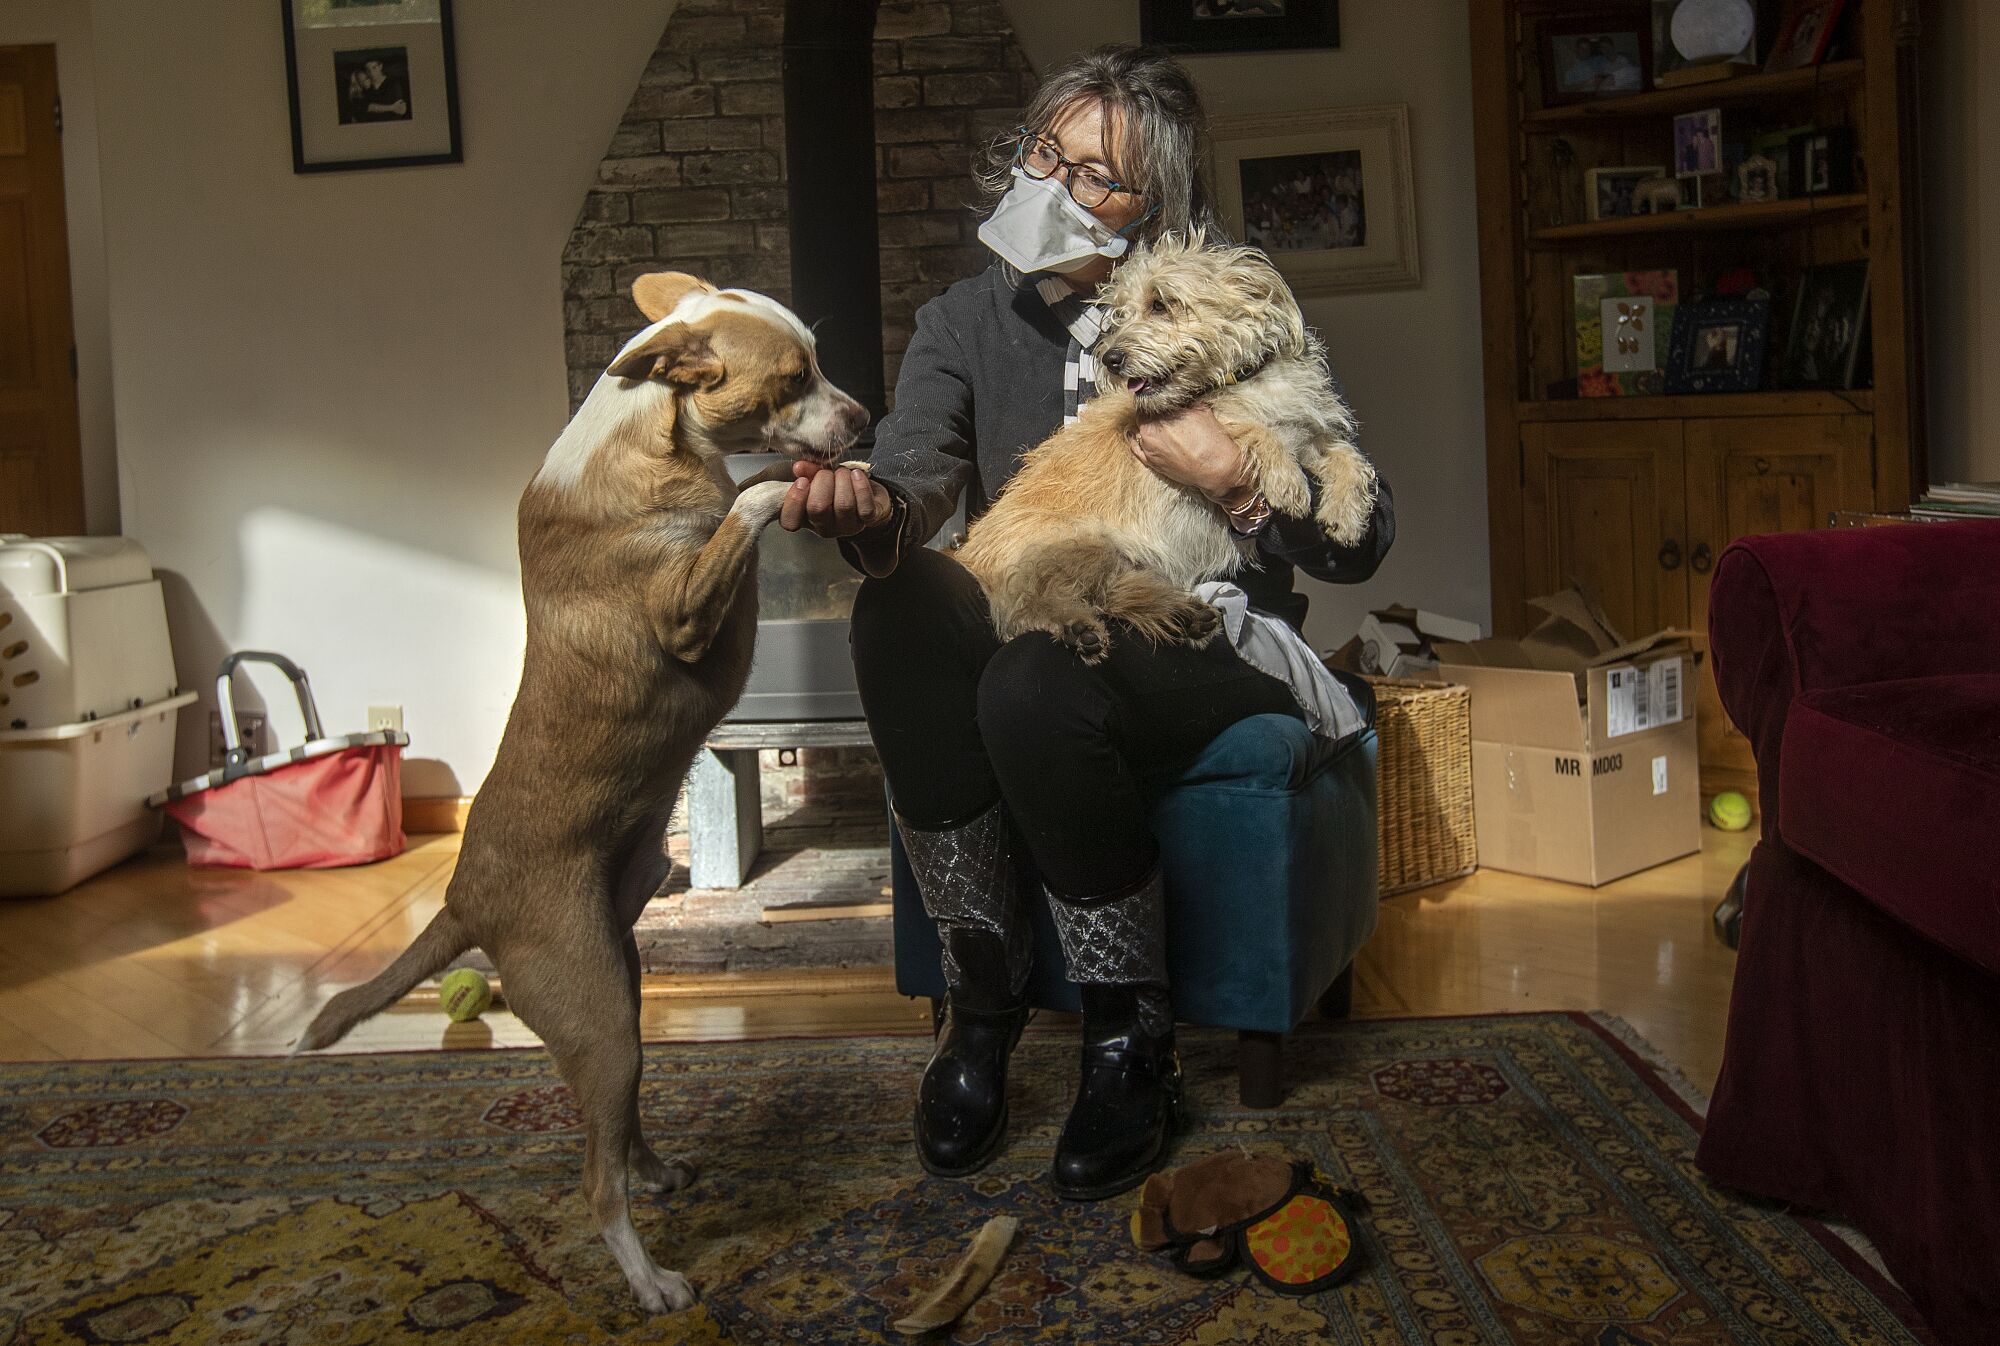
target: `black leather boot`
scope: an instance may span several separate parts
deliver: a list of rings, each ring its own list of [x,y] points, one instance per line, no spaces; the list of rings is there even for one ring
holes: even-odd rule
[[[1079,899],[1048,891],[1070,978],[1080,985],[1083,1008],[1082,1070],[1077,1094],[1056,1149],[1052,1181],[1061,1196],[1081,1200],[1101,1199],[1133,1187],[1161,1163],[1181,1111],[1182,1088],[1167,987],[1164,883],[1157,867],[1134,887],[1099,898]]]
[[[920,1082],[914,1128],[919,1160],[926,1171],[941,1177],[963,1177],[984,1168],[1003,1143],[1008,1119],[1006,1090],[1008,1060],[1027,1019],[1026,1004],[1009,1000],[1001,946],[996,938],[981,931],[946,929],[948,959],[957,966],[961,980],[949,989],[932,1057]]]
[[[1081,1077],[1077,1094],[1057,1145],[1053,1169],[1054,1184],[1061,1197],[1077,1200],[1099,1200],[1130,1189],[1161,1165],[1183,1110],[1182,1078],[1163,984],[1141,985],[1086,985],[1081,987],[1084,1017]]]
[[[937,1176],[960,1177],[980,1170],[998,1151],[1005,1137],[1007,1061],[1028,1017],[1023,994],[1031,951],[1004,808],[999,804],[962,826],[937,830],[914,829],[899,818],[899,828],[928,913],[938,922],[947,992],[933,1055],[920,1083],[914,1121],[915,1144],[923,1168]]]

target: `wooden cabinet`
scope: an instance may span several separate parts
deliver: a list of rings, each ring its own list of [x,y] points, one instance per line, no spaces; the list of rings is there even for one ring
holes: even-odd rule
[[[1707,631],[1709,580],[1722,549],[1741,535],[1826,527],[1837,510],[1902,511],[1924,487],[1920,274],[1905,241],[1920,237],[1909,157],[1915,136],[1915,55],[1921,16],[1917,0],[1875,0],[1847,6],[1837,58],[1826,65],[1576,103],[1544,103],[1541,65],[1552,26],[1626,8],[1643,23],[1646,7],[1593,0],[1469,0],[1480,248],[1493,610],[1496,635],[1520,635],[1534,619],[1524,600],[1574,585],[1589,592],[1620,631],[1632,637],[1672,625]],[[1702,396],[1580,397],[1574,280],[1581,274],[1674,270],[1683,304],[1750,276],[1773,296],[1769,354],[1760,391]],[[1854,191],[1757,203],[1714,201],[1704,209],[1595,221],[1584,195],[1590,169],[1670,163],[1674,116],[1721,107],[1725,139],[1804,125],[1850,128],[1859,153]],[[1775,386],[1794,298],[1810,266],[1868,260],[1873,387],[1802,391]],[[1754,786],[1752,755],[1719,706],[1705,660],[1698,694],[1704,791]],[[1761,0],[1767,27],[1783,6]]]
[[[1684,575],[1683,445],[1680,425],[1670,422],[1629,422],[1617,424],[1535,424],[1523,428],[1524,569],[1530,595],[1548,594],[1571,586],[1586,590],[1620,632],[1633,637],[1688,621],[1688,598]]]
[[[1874,501],[1872,419],[1864,416],[1800,416],[1741,421],[1720,420],[1688,422],[1685,431],[1691,625],[1705,634],[1708,623],[1708,576],[1720,551],[1740,536],[1827,527],[1836,511],[1869,508]],[[1714,784],[1738,788],[1755,783],[1755,764],[1749,743],[1730,722],[1717,697],[1711,673],[1700,678],[1697,704],[1704,776]]]
[[[1522,570],[1529,595],[1578,586],[1590,593],[1619,632],[1633,638],[1666,627],[1691,627],[1705,650],[1710,576],[1719,553],[1738,536],[1826,527],[1835,511],[1866,508],[1873,499],[1871,418],[1852,414],[1673,420],[1613,420],[1529,424],[1522,426]],[[1705,659],[1697,699],[1704,779],[1712,789],[1754,786],[1754,758],[1721,706]]]

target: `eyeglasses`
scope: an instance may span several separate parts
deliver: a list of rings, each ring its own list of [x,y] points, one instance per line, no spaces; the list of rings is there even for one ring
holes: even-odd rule
[[[1060,169],[1065,170],[1065,185],[1072,199],[1084,209],[1093,209],[1103,204],[1112,194],[1130,190],[1126,185],[1088,166],[1063,158],[1057,145],[1045,137],[1022,128],[1013,161],[1028,177],[1039,180],[1049,178]]]

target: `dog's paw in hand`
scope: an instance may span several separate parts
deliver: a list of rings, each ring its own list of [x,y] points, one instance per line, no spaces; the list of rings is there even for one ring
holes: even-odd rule
[[[730,507],[730,514],[739,518],[753,530],[760,530],[776,519],[791,488],[789,481],[761,482],[739,493]]]
[[[1109,636],[1102,621],[1093,618],[1069,622],[1065,625],[1059,637],[1062,643],[1074,650],[1084,664],[1094,666],[1100,663],[1107,657],[1110,650]]]

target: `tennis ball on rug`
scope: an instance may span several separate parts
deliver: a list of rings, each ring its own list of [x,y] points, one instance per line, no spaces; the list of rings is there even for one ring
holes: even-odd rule
[[[492,990],[487,978],[477,970],[469,968],[458,968],[447,973],[441,981],[441,1004],[448,1016],[455,1022],[466,1022],[478,1017],[492,1003]]]
[[[1750,824],[1752,819],[1751,805],[1745,795],[1737,791],[1723,791],[1714,796],[1709,806],[1709,817],[1712,824],[1719,829],[1732,832],[1745,830]]]

